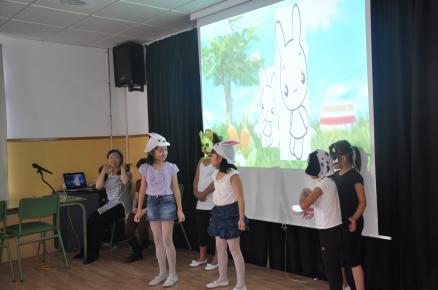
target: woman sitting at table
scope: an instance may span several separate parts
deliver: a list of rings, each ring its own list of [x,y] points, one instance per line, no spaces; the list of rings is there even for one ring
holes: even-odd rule
[[[131,212],[132,203],[129,188],[130,190],[131,174],[127,166],[123,164],[123,155],[118,149],[112,149],[107,154],[109,164],[101,165],[99,177],[96,182],[96,189],[105,189],[108,201],[89,216],[87,221],[88,253],[87,259],[84,262],[84,264],[92,263],[98,259],[100,246],[103,236],[103,231],[106,226],[113,222],[125,217],[127,213]],[[80,252],[74,258],[80,259],[84,257],[83,247]]]

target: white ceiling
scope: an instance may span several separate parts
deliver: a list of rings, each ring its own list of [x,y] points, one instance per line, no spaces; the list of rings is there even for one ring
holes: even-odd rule
[[[195,27],[195,22],[190,20],[190,14],[197,11],[218,3],[225,0],[79,0],[0,0],[0,35],[43,41],[55,42],[94,47],[110,48],[118,44],[129,40],[141,43],[148,43],[190,28]],[[85,5],[70,5],[65,3],[81,3]]]

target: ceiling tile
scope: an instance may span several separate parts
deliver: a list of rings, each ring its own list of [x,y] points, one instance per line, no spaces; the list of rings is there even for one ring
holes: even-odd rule
[[[63,0],[38,0],[35,4],[43,6],[48,7],[65,10],[85,13],[87,14],[91,14],[113,3],[117,2],[119,0],[75,0],[79,3],[83,2],[85,5],[72,5],[66,4],[70,0],[61,1]]]
[[[95,46],[105,48],[111,48],[120,44],[128,41],[132,41],[137,43],[144,44],[150,41],[149,40],[132,38],[133,37],[114,36],[109,38],[108,38],[101,41],[95,44]]]
[[[52,26],[34,23],[30,23],[21,21],[11,20],[5,24],[0,27],[0,33],[10,34],[16,37],[20,37],[30,39],[38,40],[42,40],[48,35],[58,32],[62,28]]]
[[[14,2],[4,1],[0,0],[0,17],[7,18],[9,18],[13,16],[21,10],[27,6],[27,4],[23,3]]]
[[[185,5],[178,7],[177,10],[186,13],[192,13],[199,10],[206,8],[210,6],[224,1],[222,0],[196,0],[194,1],[189,3]]]
[[[130,0],[128,1],[133,2],[148,5],[156,7],[159,7],[167,9],[173,9],[182,5],[184,5],[194,0]]]
[[[124,36],[142,39],[148,39],[152,40],[164,37],[173,33],[172,31],[161,29],[159,28],[146,25],[139,25],[120,34]]]
[[[130,27],[135,26],[135,23],[106,18],[94,16],[91,16],[86,18],[79,23],[73,26],[73,28],[77,28],[85,30],[114,34],[121,31],[125,30]]]
[[[169,11],[171,12],[168,12],[153,18],[143,23],[153,26],[174,30],[182,30],[190,27],[194,27],[196,24],[196,22],[189,19],[190,16],[187,14],[183,14],[175,12]]]
[[[101,33],[85,31],[73,29],[68,29],[61,32],[53,36],[49,36],[46,40],[56,42],[66,43],[78,45],[84,45],[91,46],[98,41],[108,37],[110,35]]]
[[[111,47],[125,41],[132,40],[143,43],[149,43],[175,33],[195,27],[196,23],[190,20],[189,14],[223,1],[224,0],[0,0],[0,32],[17,37],[81,45],[104,47]],[[67,5],[62,2],[67,2],[71,1],[84,2],[84,6]]]
[[[100,11],[95,15],[102,16],[112,18],[137,22],[142,22],[150,18],[158,15],[163,13],[167,11],[166,9],[158,8],[132,3],[130,2],[120,1]]]
[[[60,26],[68,26],[78,21],[86,15],[84,14],[80,14],[75,12],[71,12],[59,10],[38,6],[32,5],[16,16],[15,19],[27,21],[44,24]]]

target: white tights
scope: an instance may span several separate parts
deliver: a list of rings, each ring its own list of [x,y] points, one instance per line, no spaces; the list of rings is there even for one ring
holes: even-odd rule
[[[158,263],[159,265],[159,278],[167,278],[166,261],[166,253],[169,266],[169,277],[176,277],[176,253],[172,238],[172,236],[174,221],[151,221],[150,224],[153,235]]]
[[[245,287],[245,263],[240,248],[240,237],[234,239],[226,240],[216,237],[217,256],[218,260],[219,270],[219,275],[218,282],[222,282],[227,280],[227,266],[228,262],[227,243],[233,258],[235,264],[237,279],[236,289],[237,288],[239,289]]]

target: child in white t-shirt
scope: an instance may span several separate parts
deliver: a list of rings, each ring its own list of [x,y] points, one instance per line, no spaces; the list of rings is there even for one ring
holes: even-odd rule
[[[317,150],[309,154],[308,165],[305,171],[315,182],[314,186],[312,190],[303,190],[300,199],[300,206],[304,211],[303,216],[308,218],[310,206],[313,205],[313,213],[315,220],[315,225],[320,234],[320,246],[327,279],[330,286],[330,290],[342,290],[341,253],[342,231],[342,221],[338,194],[336,185],[331,177],[334,173],[333,168],[333,161],[329,154],[322,150]]]

